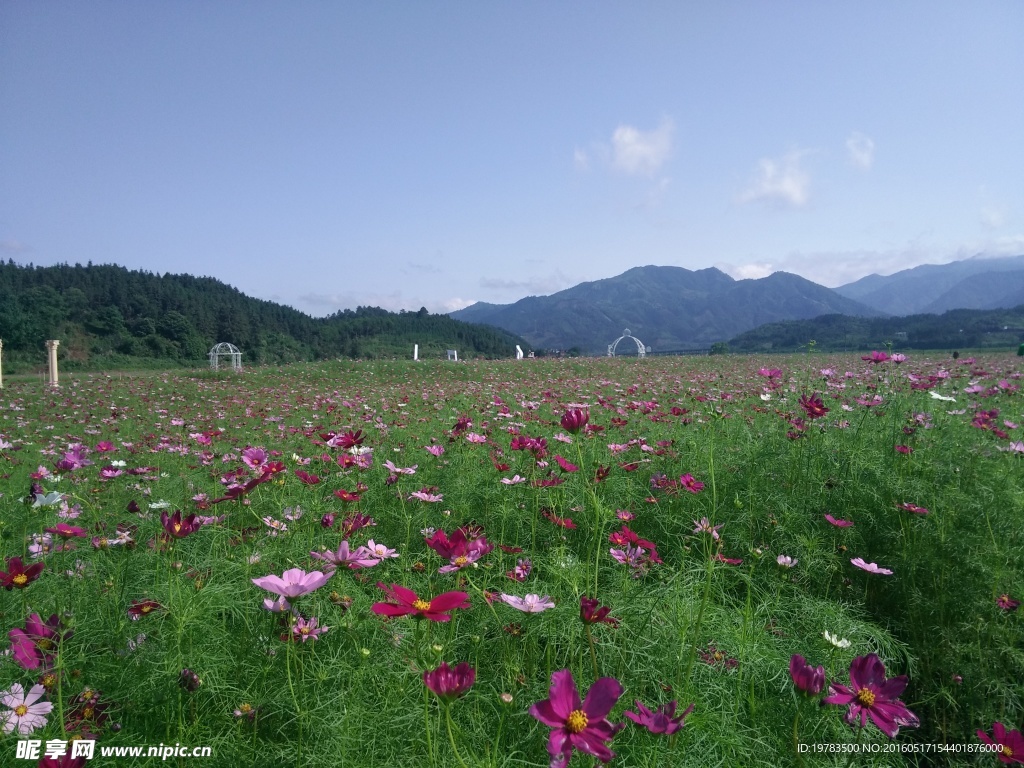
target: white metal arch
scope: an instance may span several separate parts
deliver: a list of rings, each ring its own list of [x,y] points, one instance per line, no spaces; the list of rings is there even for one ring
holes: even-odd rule
[[[241,353],[239,349],[231,343],[221,342],[212,347],[209,353],[210,366],[212,370],[220,370],[220,358],[224,357],[228,358],[232,370],[239,371],[242,369],[241,358]]]
[[[632,335],[629,329],[625,329],[620,337],[608,346],[608,356],[615,356],[616,350],[620,342],[625,339],[629,339],[635,343],[637,347],[638,358],[643,358],[650,348],[645,346],[640,340]]]

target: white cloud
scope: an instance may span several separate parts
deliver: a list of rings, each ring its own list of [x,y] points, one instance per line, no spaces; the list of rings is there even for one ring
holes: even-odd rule
[[[293,301],[279,300],[313,316],[325,316],[344,309],[354,309],[360,306],[367,307],[378,307],[395,313],[401,310],[416,311],[423,307],[435,314],[451,312],[473,304],[475,300],[454,297],[430,300],[426,300],[419,297],[404,297],[400,291],[389,293],[358,293],[352,292],[330,293],[307,293],[299,296]]]
[[[853,132],[846,141],[846,146],[850,163],[857,168],[865,170],[869,169],[873,164],[874,158],[875,144],[873,140],[867,136],[858,132]]]
[[[671,155],[673,142],[674,124],[672,120],[664,118],[657,128],[651,131],[643,131],[630,125],[621,125],[616,128],[612,136],[612,145],[611,164],[614,169],[633,175],[654,175],[665,163]]]
[[[722,263],[714,265],[719,269],[737,280],[748,279],[759,279],[768,276],[774,272],[777,271],[771,263],[765,262],[755,262],[738,266],[726,263]]]
[[[588,153],[584,150],[577,148],[574,151],[574,165],[577,170],[581,171],[585,171],[589,169],[590,161]]]
[[[759,201],[782,204],[794,207],[802,207],[809,200],[810,176],[801,166],[801,160],[808,150],[793,150],[779,159],[763,158],[758,162],[758,170],[748,186],[738,197],[738,202],[745,203]]]

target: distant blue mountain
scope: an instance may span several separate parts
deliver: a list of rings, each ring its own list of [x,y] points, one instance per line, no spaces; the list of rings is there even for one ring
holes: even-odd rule
[[[780,272],[761,279],[735,280],[716,268],[693,271],[673,266],[646,266],[634,268],[616,277],[581,284],[546,297],[528,297],[509,305],[479,303],[448,314],[458,320],[492,325],[519,335],[538,349],[569,349],[575,347],[587,353],[601,353],[626,329],[655,351],[677,351],[707,347],[765,323],[835,314],[875,317],[886,314],[796,275]]]

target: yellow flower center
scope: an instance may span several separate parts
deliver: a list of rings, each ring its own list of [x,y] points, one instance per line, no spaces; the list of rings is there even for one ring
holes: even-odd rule
[[[82,712],[84,719],[91,719],[94,714],[94,709],[91,707],[85,707]]]
[[[53,643],[46,638],[37,638],[36,643],[38,647],[44,650],[48,650],[53,647]]]
[[[584,730],[588,724],[588,716],[581,710],[573,710],[569,715],[566,722],[567,729],[573,734],[577,734]]]
[[[463,555],[461,556],[457,556],[452,563],[460,567],[465,565],[469,562],[468,557]]]
[[[180,532],[182,525],[181,523],[175,523],[173,526],[175,534],[176,533]]]
[[[249,703],[244,703],[239,706],[239,711],[243,714],[247,714],[252,711],[252,707]]]
[[[52,688],[55,684],[57,680],[56,675],[51,673],[47,673],[42,677],[41,684],[47,689]]]
[[[18,573],[20,574],[15,575],[12,580],[15,585],[20,586],[25,585],[28,581],[27,575],[23,573]]]
[[[310,628],[308,627],[303,627],[299,629],[300,634],[305,635],[309,635],[310,633]]]
[[[140,608],[140,612],[144,614],[148,614],[149,612],[153,610],[153,607],[149,605],[145,605]]]
[[[430,607],[430,603],[422,599],[416,599],[412,604],[413,608],[418,611],[427,611]]]
[[[876,696],[874,692],[867,688],[861,688],[856,695],[856,700],[864,706],[870,707],[874,705],[876,698]]]
[[[23,704],[14,707],[14,714],[18,717],[24,717],[28,712],[28,707]]]

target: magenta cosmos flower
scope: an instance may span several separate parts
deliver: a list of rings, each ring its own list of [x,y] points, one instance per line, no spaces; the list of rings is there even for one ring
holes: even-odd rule
[[[791,657],[789,672],[795,686],[801,691],[814,696],[820,694],[824,686],[825,678],[825,672],[823,666],[811,667],[804,657],[794,653]]]
[[[676,716],[677,701],[673,700],[670,704],[663,705],[652,711],[645,706],[640,700],[634,700],[639,713],[625,711],[624,715],[638,725],[647,728],[651,733],[671,735],[683,728],[685,717],[694,710],[695,705],[691,704],[685,711]]]
[[[855,524],[851,521],[842,519],[838,519],[829,513],[824,516],[828,522],[834,526],[839,527],[850,527]]]
[[[196,514],[191,514],[183,519],[181,510],[177,510],[173,515],[168,515],[166,511],[161,513],[161,522],[164,529],[169,535],[175,538],[183,538],[189,535],[201,527],[201,523],[198,522]]]
[[[469,691],[475,681],[475,671],[467,662],[462,662],[451,668],[445,661],[438,668],[432,671],[424,671],[423,680],[426,687],[444,702],[448,703],[462,696]]]
[[[312,558],[325,561],[325,568],[332,569],[339,567],[347,567],[351,569],[365,568],[377,565],[380,561],[367,546],[362,546],[352,549],[348,541],[343,539],[336,552],[327,551],[322,553],[313,551],[309,552]]]
[[[530,707],[529,714],[553,729],[549,736],[547,749],[551,758],[551,767],[562,768],[568,764],[574,748],[608,763],[615,755],[606,745],[624,725],[610,723],[606,717],[623,693],[622,685],[614,678],[600,678],[591,687],[582,703],[570,670],[565,669],[552,673],[549,699],[535,703]]]
[[[850,705],[845,718],[850,725],[856,725],[859,719],[860,727],[866,727],[868,716],[880,730],[890,738],[895,738],[901,726],[919,727],[919,719],[898,698],[908,683],[908,677],[903,675],[886,680],[884,664],[874,653],[854,659],[849,669],[850,687],[834,683],[829,685],[830,695],[823,699],[823,704]]]
[[[298,567],[284,572],[281,577],[269,575],[251,580],[255,585],[266,590],[285,598],[296,598],[314,591],[327,583],[331,575],[318,571],[306,572]]]
[[[371,610],[379,615],[394,617],[413,615],[417,618],[426,618],[432,621],[446,622],[451,620],[450,612],[456,609],[469,608],[468,594],[460,591],[445,592],[428,601],[417,596],[412,590],[396,584],[386,587],[381,581],[376,585],[396,602],[379,602],[372,605]]]
[[[1024,764],[1024,735],[1018,730],[1007,731],[1005,726],[1000,722],[996,722],[993,726],[993,738],[991,738],[982,730],[977,730],[977,736],[983,743],[999,748],[999,760],[1005,764]]]
[[[577,433],[586,426],[589,420],[589,411],[581,408],[573,408],[565,412],[561,418],[560,423],[565,430],[573,434]]]
[[[24,669],[29,670],[36,669],[45,664],[49,664],[57,650],[57,646],[61,641],[71,637],[73,633],[71,630],[64,630],[63,623],[55,613],[45,622],[37,613],[33,613],[28,618],[24,629],[18,628],[11,629],[8,634],[11,641],[11,653],[16,663]]]

